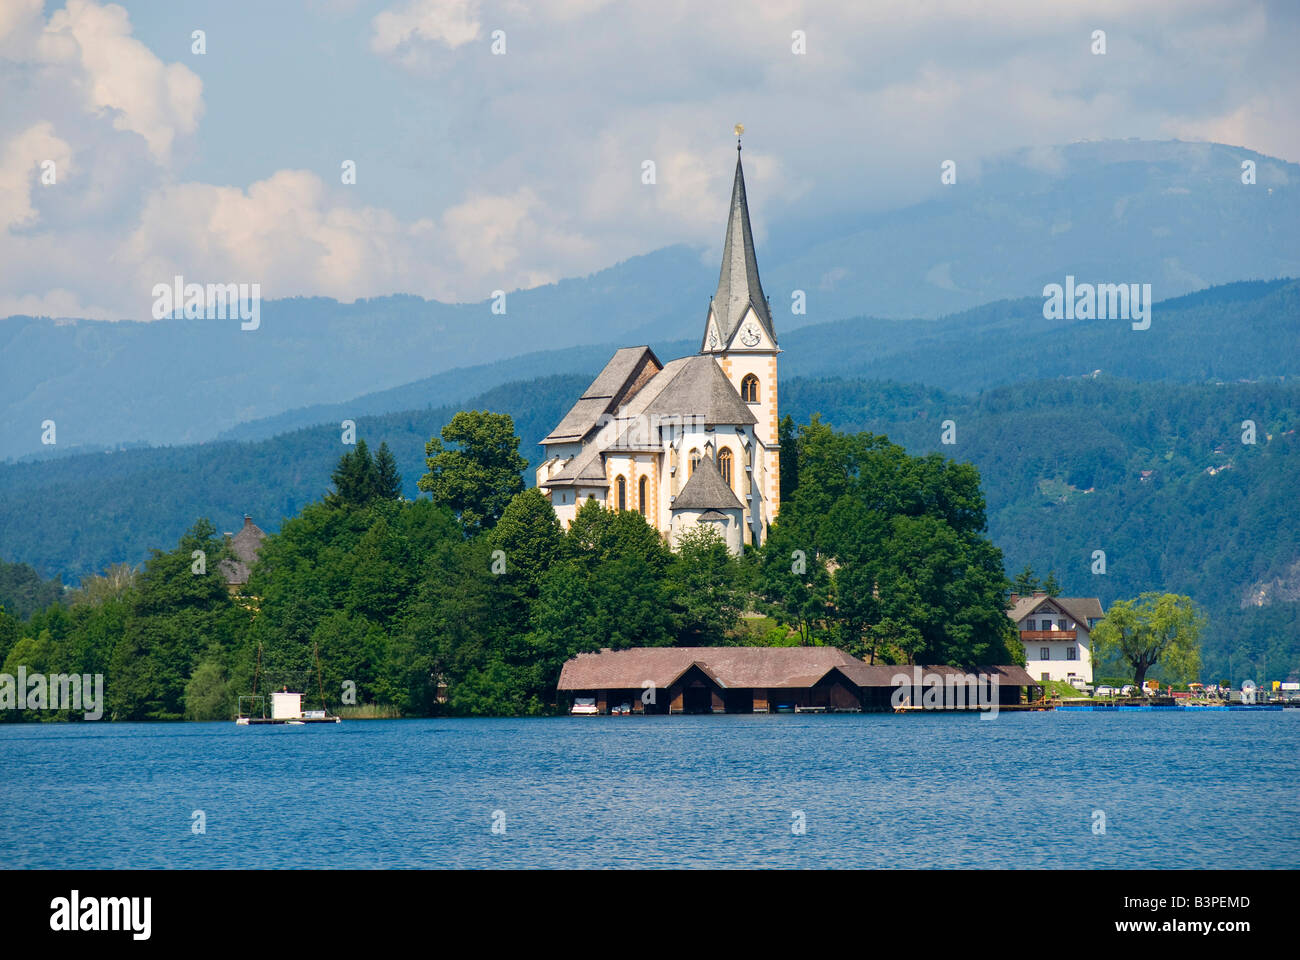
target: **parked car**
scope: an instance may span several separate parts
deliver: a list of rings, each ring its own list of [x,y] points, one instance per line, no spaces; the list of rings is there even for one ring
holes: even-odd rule
[[[1130,684],[1122,687],[1120,691],[1120,695],[1126,697],[1131,697],[1137,695],[1139,691],[1135,685]]]
[[[595,715],[599,713],[596,703],[595,698],[589,697],[577,697],[574,701],[571,711],[571,715]]]
[[[1094,696],[1099,697],[1111,697],[1116,696],[1118,691],[1114,687],[1107,685],[1097,686],[1094,692]]]

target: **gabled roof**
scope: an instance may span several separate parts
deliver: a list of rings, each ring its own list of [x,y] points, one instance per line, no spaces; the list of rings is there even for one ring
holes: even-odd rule
[[[723,689],[770,688],[797,688],[813,686],[834,670],[860,687],[893,687],[899,674],[912,678],[913,665],[869,665],[836,648],[824,647],[645,647],[595,653],[581,653],[564,664],[557,687],[561,691],[640,689],[647,681],[661,689],[669,687],[695,665]],[[963,677],[970,674],[996,677],[1000,685],[1031,686],[1039,684],[1021,667],[1012,665],[976,666],[967,669],[946,665],[919,665],[923,680],[928,675]]]
[[[671,509],[722,510],[744,509],[742,504],[730,487],[722,478],[712,457],[706,455],[699,462],[684,486],[672,501]]]
[[[896,678],[901,675],[907,678],[906,683],[910,683],[919,668],[923,684],[931,676],[942,677],[945,682],[950,678],[962,678],[972,675],[978,676],[982,674],[1007,686],[1029,686],[1039,684],[1022,667],[1015,665],[974,666],[966,669],[949,665],[896,665],[868,664],[858,660],[854,660],[850,663],[835,667],[846,677],[860,687],[897,687]]]
[[[581,442],[599,422],[602,415],[612,413],[642,386],[663,369],[663,365],[647,345],[619,349],[558,425],[541,443],[545,444]]]
[[[748,210],[741,158],[738,151],[731,203],[718,286],[711,304],[712,311],[717,321],[722,343],[718,350],[729,343],[747,311],[751,306],[774,346],[776,341],[771,315],[760,282]],[[707,320],[701,351],[709,350]]]
[[[1035,612],[1046,603],[1052,603],[1059,607],[1077,623],[1087,625],[1090,619],[1103,619],[1104,612],[1099,598],[1075,598],[1043,596],[1019,597],[1007,612],[1008,617],[1017,622]]]
[[[799,687],[812,686],[836,666],[856,662],[851,656],[834,647],[649,647],[581,654],[564,664],[557,687],[562,690],[640,689],[647,680],[659,688],[669,687],[694,664],[722,687],[729,689]]]
[[[758,421],[748,405],[743,402],[713,356],[701,354],[680,359],[680,369],[643,410],[647,415],[694,417],[701,418],[706,425],[743,425],[754,424]],[[660,377],[669,372],[666,368]]]
[[[576,454],[566,466],[540,485],[544,487],[559,486],[605,487],[609,486],[600,448],[593,445]]]
[[[245,515],[243,528],[227,541],[236,559],[225,559],[218,565],[228,584],[243,584],[248,582],[251,567],[257,559],[261,544],[267,535],[255,525],[249,515]]]

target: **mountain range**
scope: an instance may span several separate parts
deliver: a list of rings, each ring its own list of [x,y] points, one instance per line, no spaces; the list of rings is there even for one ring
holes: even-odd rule
[[[0,458],[56,455],[72,450],[205,441],[305,406],[338,404],[457,370],[415,405],[410,390],[387,409],[460,401],[496,383],[566,370],[594,370],[611,346],[647,342],[681,353],[681,342],[698,336],[716,279],[717,252],[679,245],[656,250],[585,277],[507,294],[504,314],[492,313],[491,302],[449,305],[402,294],[344,304],[320,297],[265,302],[258,330],[240,331],[238,321],[166,320],[145,323],[18,317],[0,319]],[[1155,299],[1166,301],[1214,284],[1300,275],[1300,167],[1237,147],[1209,143],[1108,141],[1015,151],[967,171],[922,203],[884,213],[843,217],[834,225],[771,223],[759,238],[763,276],[784,345],[797,363],[791,332],[837,320],[862,324],[853,362],[874,365],[870,374],[907,379],[968,324],[1024,319],[1044,286],[1074,275],[1084,282],[1150,282]],[[47,419],[58,427],[53,449],[40,441]],[[1241,163],[1256,163],[1256,183],[1242,184]],[[794,313],[793,292],[805,293],[806,313]]]

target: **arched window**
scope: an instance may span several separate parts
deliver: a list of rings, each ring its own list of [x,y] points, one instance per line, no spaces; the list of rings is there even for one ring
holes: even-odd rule
[[[759,382],[757,377],[753,374],[748,374],[742,379],[741,388],[741,392],[742,400],[747,403],[755,403],[759,402]]]
[[[700,451],[694,448],[690,451],[689,458],[689,466],[688,477],[693,475],[694,470],[700,461],[701,457]]]
[[[722,478],[729,488],[732,486],[732,467],[733,461],[731,449],[723,447],[718,454],[718,467]]]
[[[626,479],[621,475],[616,478],[617,504],[617,510],[621,512],[626,510]]]
[[[640,479],[638,493],[638,507],[639,511],[643,517],[647,515],[648,483],[648,477],[643,475]]]

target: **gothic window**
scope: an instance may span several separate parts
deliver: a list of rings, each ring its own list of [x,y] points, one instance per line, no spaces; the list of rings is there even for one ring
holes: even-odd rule
[[[747,403],[755,403],[759,402],[759,382],[757,377],[753,374],[748,374],[743,379],[741,385],[741,392],[742,400]]]
[[[733,459],[731,450],[728,448],[722,448],[718,455],[718,465],[721,476],[725,483],[730,487],[732,486],[732,469]]]
[[[699,450],[694,448],[690,451],[689,458],[689,468],[688,477],[693,475],[694,470],[702,458]]]
[[[621,512],[626,510],[626,479],[621,475],[616,478],[617,504],[617,510]]]
[[[648,482],[648,477],[642,476],[639,481],[638,500],[638,508],[642,516],[647,516]]]

